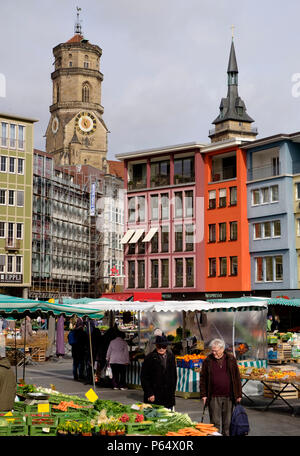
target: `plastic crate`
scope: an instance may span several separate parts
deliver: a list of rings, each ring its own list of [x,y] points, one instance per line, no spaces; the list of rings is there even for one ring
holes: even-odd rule
[[[28,430],[29,429],[28,435],[33,436],[56,436],[57,432],[58,418],[52,415],[31,415],[27,417]]]
[[[125,423],[126,430],[126,434],[146,434],[150,433],[153,425],[152,423],[144,423],[146,424],[140,423]]]
[[[269,351],[268,354],[268,359],[277,359],[277,351]]]
[[[28,427],[26,421],[23,416],[6,416],[8,417],[1,416],[1,418],[5,418],[7,423],[6,422],[6,426],[0,426],[0,436],[24,436],[28,435]]]
[[[59,424],[64,423],[68,421],[86,422],[87,420],[87,419],[86,415],[78,413],[71,413],[65,412],[65,413],[57,415],[55,416],[58,418],[58,422]]]
[[[32,414],[27,416],[27,424],[30,426],[57,426],[58,422],[58,418],[59,417],[48,414]]]

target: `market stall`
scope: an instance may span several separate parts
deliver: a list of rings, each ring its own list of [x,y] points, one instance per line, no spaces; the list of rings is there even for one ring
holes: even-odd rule
[[[172,351],[177,354],[177,371],[178,377],[176,394],[185,397],[199,396],[199,379],[202,361],[207,356],[209,342],[216,337],[220,337],[225,340],[228,349],[232,351],[238,359],[238,363],[246,366],[267,367],[267,350],[265,324],[267,312],[267,300],[256,298],[244,299],[218,302],[196,301],[131,302],[107,303],[102,303],[100,308],[104,311],[126,311],[138,313],[138,322],[132,360],[127,372],[127,382],[132,387],[141,387],[140,374],[144,356],[151,348],[151,341],[155,329],[160,328],[166,335],[172,344]],[[90,308],[98,302],[87,304]]]
[[[263,410],[268,410],[271,405],[278,399],[282,400],[289,408],[294,415],[295,413],[295,407],[289,402],[293,399],[298,400],[300,392],[300,375],[298,371],[291,366],[287,366],[282,368],[278,367],[268,368],[250,368],[240,366],[240,372],[243,383],[242,390],[243,396],[247,398],[250,401],[251,405],[256,405],[256,401],[249,397],[245,392],[245,388],[248,383],[252,381],[259,382],[263,388],[263,394],[265,398],[270,398],[270,401],[264,406]]]

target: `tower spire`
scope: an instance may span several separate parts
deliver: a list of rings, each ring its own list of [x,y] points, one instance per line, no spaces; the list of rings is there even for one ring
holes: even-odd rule
[[[212,122],[216,127],[210,132],[209,136],[213,142],[226,139],[230,137],[243,137],[252,138],[258,134],[251,130],[251,125],[254,121],[247,113],[246,107],[244,102],[240,97],[238,91],[238,68],[233,37],[233,30],[227,71],[228,83],[227,97],[221,99],[218,117]]]
[[[74,30],[75,34],[82,35],[82,30],[80,16],[80,11],[82,10],[81,8],[77,6],[76,8],[77,10],[77,18],[75,24]]]

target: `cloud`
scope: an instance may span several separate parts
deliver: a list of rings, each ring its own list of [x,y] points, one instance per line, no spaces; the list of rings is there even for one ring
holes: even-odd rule
[[[287,131],[299,131],[300,98],[292,98],[291,74],[300,72],[298,58],[298,23],[300,5],[297,0],[286,2],[271,0],[244,2],[236,0],[135,0],[86,0],[83,6],[72,0],[53,0],[49,2],[34,0],[12,0],[1,5],[1,18],[2,45],[0,49],[0,72],[6,77],[7,97],[0,99],[0,110],[36,118],[40,120],[35,126],[35,147],[44,148],[44,134],[50,117],[49,108],[51,102],[53,61],[52,48],[73,36],[77,4],[82,7],[81,15],[83,32],[88,39],[102,48],[101,70],[104,75],[102,91],[102,103],[104,107],[104,120],[111,132],[109,136],[109,159],[117,153],[150,147],[195,141],[209,142],[208,131],[217,114],[221,98],[227,94],[226,72],[231,38],[231,24],[235,25],[235,44],[239,69],[239,92],[246,104],[249,115],[254,118],[261,136]]]

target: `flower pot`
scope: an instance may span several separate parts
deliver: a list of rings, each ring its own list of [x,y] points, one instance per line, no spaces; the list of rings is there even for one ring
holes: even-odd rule
[[[111,436],[115,436],[116,435],[116,431],[109,431],[108,430],[107,435]]]
[[[118,430],[116,431],[117,435],[124,435],[125,434],[125,430]]]
[[[99,433],[101,435],[106,435],[107,434],[106,430],[100,430]]]
[[[92,433],[90,432],[82,432],[82,434],[80,435],[85,436],[92,436]]]

